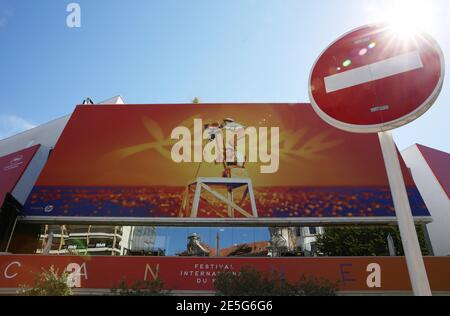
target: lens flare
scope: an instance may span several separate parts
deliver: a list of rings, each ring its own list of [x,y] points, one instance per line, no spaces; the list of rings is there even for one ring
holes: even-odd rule
[[[342,65],[345,67],[349,67],[352,63],[353,62],[349,59],[348,59],[344,61]]]
[[[368,51],[366,48],[364,48],[359,51],[359,55],[362,56],[366,55]]]

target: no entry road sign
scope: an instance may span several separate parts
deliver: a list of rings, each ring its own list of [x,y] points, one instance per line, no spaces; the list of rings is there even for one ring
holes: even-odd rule
[[[407,123],[422,115],[434,102],[442,87],[444,75],[444,58],[441,50],[433,38],[425,33],[419,33],[407,35],[398,33],[387,25],[368,25],[347,33],[332,44],[321,54],[312,69],[309,84],[310,100],[319,116],[330,124],[338,128],[355,132],[376,132],[389,130]]]
[[[441,49],[431,36],[422,32],[407,34],[400,34],[387,25],[368,25],[347,33],[328,47],[317,60],[312,69],[309,84],[309,96],[314,109],[320,117],[331,125],[344,130],[359,133],[378,132],[379,138],[390,186],[413,291],[417,295],[431,295],[430,288],[416,232],[395,146],[390,130],[414,120],[425,112],[434,102],[442,89],[444,74],[444,59]]]

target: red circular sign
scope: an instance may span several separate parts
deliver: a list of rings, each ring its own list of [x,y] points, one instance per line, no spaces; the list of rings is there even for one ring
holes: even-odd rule
[[[444,75],[444,60],[442,51],[434,39],[426,33],[400,34],[386,25],[368,25],[349,32],[328,47],[317,60],[311,72],[309,83],[309,96],[314,109],[320,117],[330,124],[341,129],[354,132],[378,132],[392,129],[410,122],[426,112],[436,99],[442,87]]]

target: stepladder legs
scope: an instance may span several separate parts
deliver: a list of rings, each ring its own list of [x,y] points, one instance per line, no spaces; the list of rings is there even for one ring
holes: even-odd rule
[[[228,200],[230,203],[228,205],[228,217],[234,217],[234,210],[232,206],[233,202],[234,204],[233,196],[233,192],[232,188],[228,188],[227,190],[227,194]]]
[[[201,182],[197,182],[196,185],[192,207],[191,212],[191,217],[197,217],[200,199],[202,184]]]
[[[218,217],[236,218],[236,212],[238,212],[247,218],[252,217],[258,218],[258,216],[254,193],[252,185],[251,179],[236,179],[236,182],[227,178],[222,180],[222,178],[198,178],[197,181],[191,182],[186,189],[183,197],[182,198],[180,210],[180,217],[188,217],[195,218],[199,216],[199,211],[210,214],[210,210],[200,210],[200,201],[202,200],[214,208],[213,212],[217,213]],[[202,196],[202,192],[207,192],[220,201],[226,205],[222,206],[211,201],[204,196]],[[240,187],[246,188],[240,201],[235,201],[234,197],[236,194],[235,190]],[[251,210],[246,210],[242,207],[247,196],[250,200]],[[191,191],[195,186],[193,199],[191,206],[190,199]]]

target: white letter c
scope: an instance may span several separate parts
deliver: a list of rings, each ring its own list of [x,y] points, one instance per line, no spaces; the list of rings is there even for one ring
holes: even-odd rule
[[[17,276],[18,274],[19,273],[15,273],[10,275],[7,273],[9,268],[13,265],[18,265],[16,266],[21,267],[21,263],[17,261],[13,261],[15,262],[12,262],[5,268],[4,273],[4,277],[8,279],[11,279]]]

